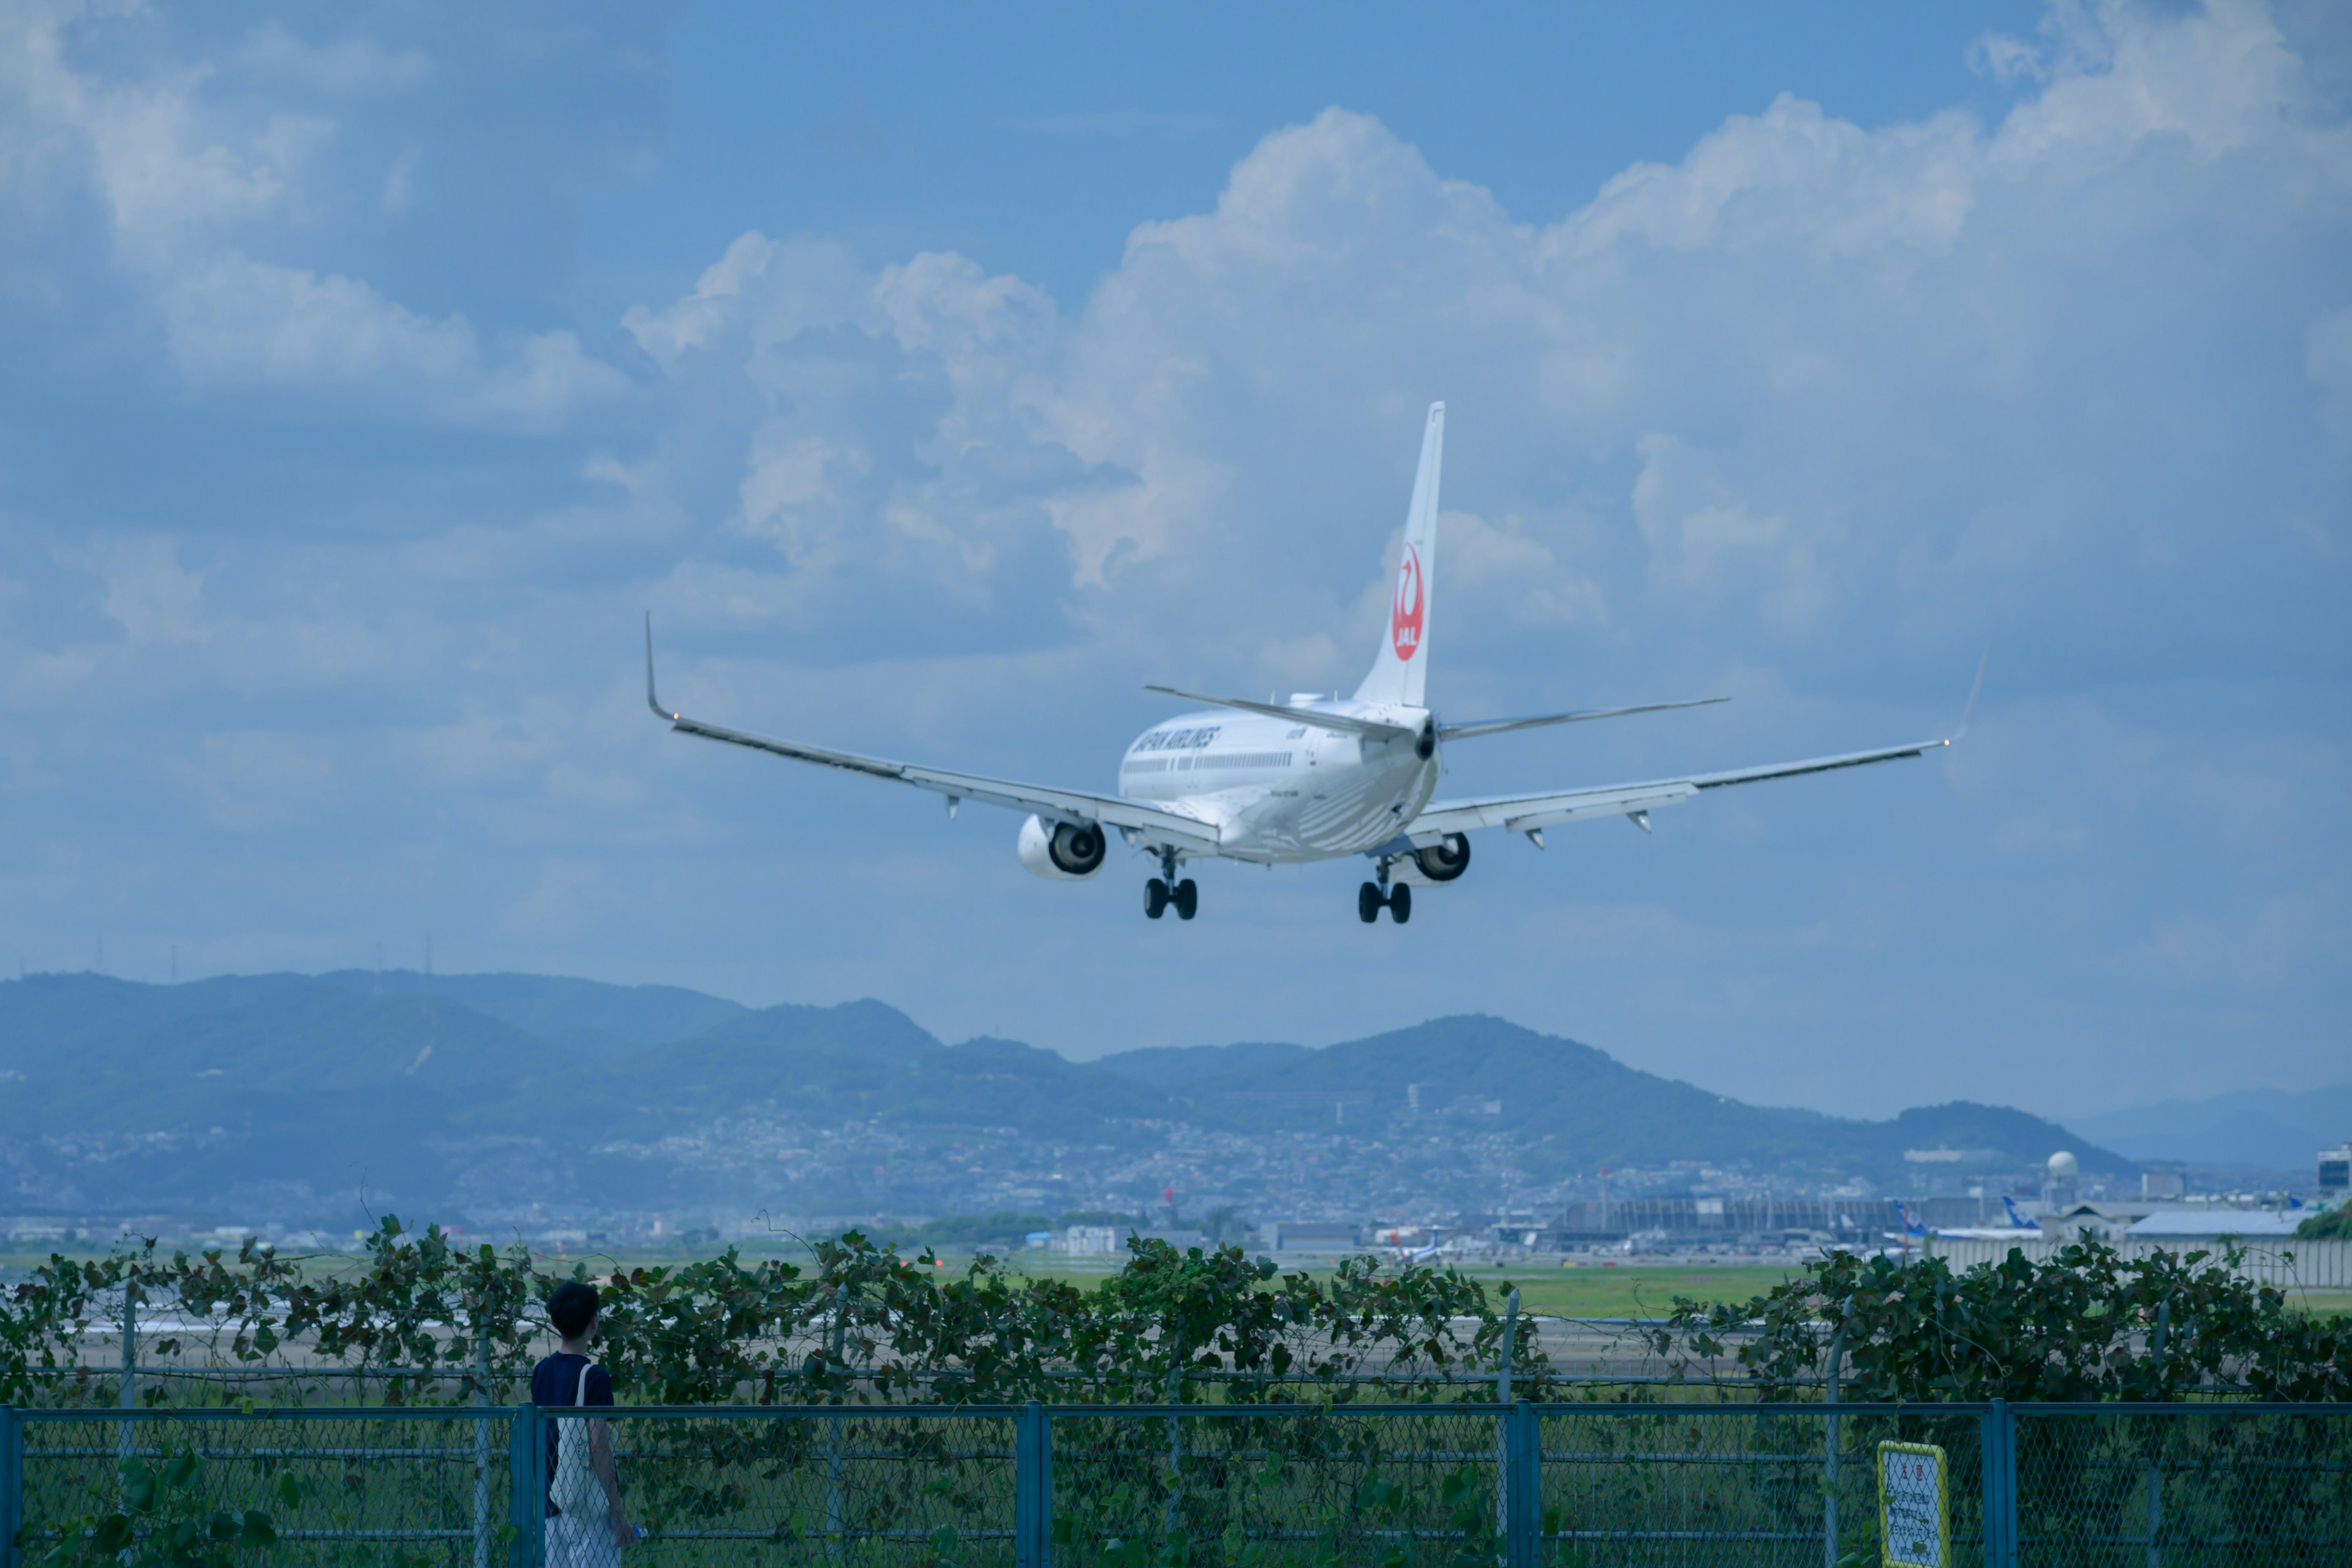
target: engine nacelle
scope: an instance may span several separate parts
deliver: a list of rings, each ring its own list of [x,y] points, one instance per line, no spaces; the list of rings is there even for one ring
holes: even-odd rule
[[[1415,851],[1413,859],[1416,869],[1432,883],[1443,884],[1458,879],[1465,872],[1471,859],[1471,845],[1465,835],[1455,834],[1447,836],[1438,843]]]
[[[1107,856],[1107,837],[1099,825],[1046,824],[1034,814],[1024,821],[1017,838],[1017,855],[1024,867],[1034,874],[1051,879],[1087,879],[1100,871]]]

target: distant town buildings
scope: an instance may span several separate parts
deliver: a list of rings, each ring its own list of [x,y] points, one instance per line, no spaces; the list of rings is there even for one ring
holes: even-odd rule
[[[1360,1227],[1355,1222],[1306,1221],[1274,1221],[1261,1226],[1257,1234],[1261,1247],[1268,1252],[1310,1250],[1351,1247],[1358,1244]]]
[[[1124,1252],[1124,1229],[1111,1226],[1073,1226],[1064,1228],[1048,1245],[1051,1251],[1064,1256],[1091,1258],[1114,1256]]]

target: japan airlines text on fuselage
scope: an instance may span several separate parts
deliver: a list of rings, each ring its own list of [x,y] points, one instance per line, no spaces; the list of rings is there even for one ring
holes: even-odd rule
[[[1401,736],[1370,740],[1299,721],[1196,711],[1155,728],[1136,741],[1119,767],[1119,794],[1134,801],[1162,802],[1218,825],[1222,854],[1231,858],[1291,864],[1364,853],[1394,838],[1421,812],[1435,791],[1437,761],[1419,755],[1414,738],[1425,715],[1410,710],[1332,702],[1309,694],[1291,700],[1304,712],[1370,718],[1406,731]]]
[[[1156,920],[1171,907],[1187,921],[1197,911],[1198,886],[1179,870],[1190,859],[1222,858],[1272,865],[1367,856],[1374,875],[1359,888],[1358,918],[1371,923],[1384,908],[1399,924],[1410,918],[1412,889],[1456,881],[1468,868],[1471,831],[1499,826],[1541,846],[1545,827],[1592,817],[1624,815],[1646,831],[1649,813],[1711,789],[1915,756],[1950,743],[1951,737],[1768,765],[1629,784],[1444,801],[1433,799],[1444,746],[1483,735],[1721,701],[1712,698],[1501,719],[1446,722],[1426,704],[1426,681],[1432,638],[1444,407],[1430,407],[1387,621],[1371,668],[1351,698],[1299,693],[1285,704],[1150,688],[1212,706],[1150,729],[1123,755],[1115,795],[1019,783],[783,741],[705,723],[663,709],[655,692],[650,624],[647,627],[647,701],[683,733],[917,786],[945,796],[950,813],[967,798],[1026,813],[1015,847],[1025,867],[1051,879],[1088,879],[1104,868],[1111,831],[1158,862],[1145,887],[1145,913]]]

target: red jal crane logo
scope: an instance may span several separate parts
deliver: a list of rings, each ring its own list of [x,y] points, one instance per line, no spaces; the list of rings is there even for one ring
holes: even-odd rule
[[[1391,616],[1391,643],[1398,659],[1409,662],[1418,651],[1422,642],[1425,603],[1421,563],[1416,546],[1407,544],[1401,561]]]

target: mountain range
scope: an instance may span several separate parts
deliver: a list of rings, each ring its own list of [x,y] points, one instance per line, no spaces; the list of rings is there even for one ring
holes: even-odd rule
[[[1373,1175],[1444,1190],[1555,1184],[1605,1164],[1656,1171],[1680,1161],[1903,1187],[1917,1173],[1906,1150],[1962,1150],[1985,1172],[2032,1171],[2054,1147],[2074,1147],[2086,1173],[2127,1173],[2131,1162],[2018,1110],[1957,1101],[1874,1122],[1749,1105],[1625,1066],[1598,1049],[1482,1016],[1445,1017],[1321,1049],[1276,1043],[1135,1049],[1082,1064],[1015,1041],[982,1037],[949,1046],[882,1002],[753,1009],[688,990],[519,974],[446,975],[363,972],[227,977],[165,986],[64,973],[0,983],[0,1177],[18,1215],[161,1213],[349,1224],[362,1204],[440,1216],[728,1206],[805,1215],[1151,1201],[1170,1168],[1242,1204],[1369,1204]],[[1485,1161],[1475,1182],[1450,1166]]]
[[[2237,1090],[2198,1101],[2174,1100],[2101,1114],[2071,1118],[2065,1124],[2084,1136],[2123,1152],[2133,1159],[2235,1169],[2311,1171],[2317,1150],[2336,1147],[2352,1138],[2352,1083],[2298,1092],[2272,1089]]]

